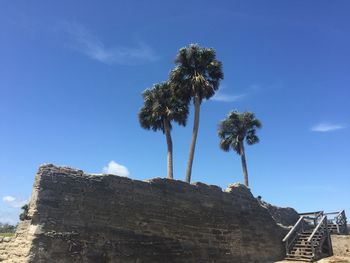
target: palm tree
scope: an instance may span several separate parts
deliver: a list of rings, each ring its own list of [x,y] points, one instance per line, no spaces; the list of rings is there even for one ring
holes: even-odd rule
[[[171,135],[171,131],[172,127],[171,122],[174,121],[181,125],[185,126],[188,114],[188,104],[179,99],[175,98],[168,82],[164,82],[162,83],[156,84],[151,88],[144,91],[142,95],[144,100],[144,106],[140,110],[138,115],[140,124],[143,128],[155,131],[160,130],[166,135],[167,149],[167,161],[168,167],[167,176],[169,179],[173,179],[173,147]]]
[[[228,114],[227,118],[220,122],[218,132],[220,139],[220,148],[225,151],[229,151],[231,148],[238,153],[241,157],[242,166],[245,185],[249,187],[247,166],[246,162],[244,146],[244,138],[249,146],[259,142],[259,138],[256,134],[256,129],[261,127],[261,122],[257,119],[255,117],[254,113],[250,112],[245,112],[241,113],[233,111]]]
[[[175,60],[176,67],[171,71],[170,78],[176,96],[177,96],[189,104],[193,97],[193,101],[195,110],[194,115],[194,122],[192,136],[186,173],[186,182],[190,183],[191,179],[191,174],[197,136],[198,132],[200,116],[200,106],[203,99],[208,99],[213,96],[219,85],[221,78],[223,80],[222,63],[216,59],[216,54],[214,49],[200,47],[196,44],[192,44],[188,46],[180,49]]]

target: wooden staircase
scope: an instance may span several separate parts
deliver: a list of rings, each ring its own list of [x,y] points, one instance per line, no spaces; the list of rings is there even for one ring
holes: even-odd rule
[[[337,212],[337,214],[333,219],[327,219],[327,215],[331,215],[336,213],[325,213],[322,211],[300,214],[300,217],[298,221],[289,232],[283,240],[286,245],[286,260],[301,261],[311,262],[327,256],[331,256],[333,254],[330,234],[343,234],[347,233],[345,211]]]
[[[337,224],[329,223],[328,226],[328,230],[331,234],[334,233],[338,233],[338,225]]]
[[[345,212],[343,209],[341,212],[337,212],[327,213],[326,214],[328,217],[333,215],[333,218],[328,218],[328,230],[330,233],[331,234],[349,234],[347,227],[347,222]]]
[[[305,261],[310,262],[314,260],[314,253],[313,251],[317,250],[318,247],[322,238],[322,234],[317,234],[314,236],[313,243],[308,241],[309,238],[312,233],[311,229],[310,231],[305,231],[302,233],[298,234],[292,247],[287,255],[286,259],[288,260]]]

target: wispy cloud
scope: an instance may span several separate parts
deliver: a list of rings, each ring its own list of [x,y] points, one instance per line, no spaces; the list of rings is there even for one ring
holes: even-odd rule
[[[235,102],[240,100],[246,97],[247,94],[233,95],[225,94],[221,93],[217,93],[217,94],[213,96],[212,100],[220,102]]]
[[[4,196],[2,199],[3,202],[9,206],[15,208],[19,208],[26,204],[27,203],[29,202],[26,200],[18,199],[12,196],[8,195],[9,196]]]
[[[262,86],[259,84],[252,84],[249,86],[249,90],[253,93],[256,93],[261,91],[262,90]]]
[[[343,125],[339,124],[335,124],[324,122],[323,122],[316,125],[311,128],[311,131],[318,132],[328,132],[337,130],[345,128]]]
[[[219,102],[235,102],[241,100],[247,96],[249,94],[237,94],[239,95],[228,94],[222,91],[225,90],[226,90],[226,86],[222,85],[221,84],[220,88],[212,98],[211,100]]]
[[[15,198],[11,196],[4,196],[3,198],[3,202],[7,203],[11,203],[11,202],[15,201]]]
[[[119,164],[112,160],[112,161],[109,162],[108,165],[103,168],[103,173],[108,174],[112,174],[120,176],[128,177],[129,175],[130,174],[128,168],[124,166],[120,164]]]
[[[124,46],[116,45],[111,47],[107,47],[99,38],[83,26],[77,23],[69,23],[65,22],[60,27],[66,34],[68,38],[66,44],[71,48],[87,56],[91,59],[96,60],[103,63],[110,64],[123,64],[129,65],[155,61],[159,58],[149,46],[143,43],[139,43],[134,46]]]

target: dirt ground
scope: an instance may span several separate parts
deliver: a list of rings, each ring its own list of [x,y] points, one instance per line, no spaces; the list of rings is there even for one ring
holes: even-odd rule
[[[331,257],[325,258],[318,261],[316,262],[321,263],[350,263],[350,257],[343,257],[337,256],[333,256]],[[290,261],[285,260],[276,262],[277,263],[301,263],[301,261]]]
[[[336,256],[332,256],[334,257],[325,258],[317,262],[324,263],[341,263],[350,262],[350,257],[344,257]]]

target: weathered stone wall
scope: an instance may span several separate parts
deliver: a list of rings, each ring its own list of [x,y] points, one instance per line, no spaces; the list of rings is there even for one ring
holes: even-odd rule
[[[258,198],[258,201],[263,208],[267,209],[270,214],[275,221],[280,224],[284,226],[292,226],[297,222],[299,218],[299,214],[298,213],[295,209],[288,207],[278,207],[270,204]]]
[[[30,252],[31,246],[34,236],[32,233],[29,233],[31,229],[30,221],[26,221],[20,223],[17,227],[15,236],[11,237],[0,237],[0,262],[15,262],[13,263],[27,262],[30,257]]]
[[[266,209],[262,208],[246,187],[242,185],[231,185],[224,193],[220,188],[199,183],[192,185],[179,181],[163,179],[154,179],[147,182],[138,181],[111,175],[97,176],[84,174],[81,170],[44,165],[37,174],[29,210],[30,220],[26,221],[27,229],[24,239],[30,241],[25,252],[18,257],[17,261],[10,261],[14,258],[13,250],[7,253],[5,262],[72,262],[157,263],[185,262],[202,263],[216,263],[234,262],[239,263],[260,262],[265,263],[275,261],[284,257],[284,248],[281,240],[286,232],[275,223]]]

